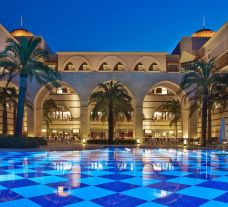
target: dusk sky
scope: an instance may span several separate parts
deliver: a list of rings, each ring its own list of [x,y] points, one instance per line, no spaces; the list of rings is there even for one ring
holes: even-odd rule
[[[150,51],[171,52],[179,40],[184,36],[189,36],[195,31],[203,27],[203,16],[206,17],[206,27],[215,30],[219,29],[228,19],[228,0],[35,0],[9,0],[11,1],[1,0],[0,23],[4,25],[9,31],[20,27],[20,16],[23,15],[23,27],[36,35],[42,35],[50,47],[54,51]]]

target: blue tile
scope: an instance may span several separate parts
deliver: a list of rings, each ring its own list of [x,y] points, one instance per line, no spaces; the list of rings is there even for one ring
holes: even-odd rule
[[[23,179],[23,178],[17,175],[11,174],[3,174],[5,175],[0,175],[0,182],[3,181],[11,181],[16,180]]]
[[[26,173],[16,174],[19,176],[25,178],[32,178],[37,177],[48,176],[50,175],[45,173],[38,171],[34,172]]]
[[[228,192],[227,192],[222,195],[214,199],[214,200],[222,202],[228,203]],[[228,204],[227,203],[227,205],[228,205]]]
[[[149,175],[148,178],[149,179],[155,179],[163,181],[166,180],[178,177],[176,176],[169,175],[159,174],[151,174],[153,175]]]
[[[98,177],[97,176],[95,180],[94,177],[90,177],[88,178],[83,178],[79,181],[82,183],[84,183],[90,185],[97,185],[107,183],[114,181],[113,180],[105,178]]]
[[[64,196],[59,196],[56,194],[48,194],[50,195],[46,195],[35,197],[30,198],[30,200],[42,206],[54,207],[63,206],[75,203],[82,201],[84,200],[82,199],[72,195]]]
[[[143,187],[139,187],[141,188],[130,189],[132,190],[123,191],[122,194],[134,197],[140,199],[146,200],[147,201],[151,201],[157,198],[166,196],[171,193],[166,191],[153,188]]]
[[[88,186],[90,187],[86,187],[78,189],[73,189],[71,192],[71,194],[76,196],[85,200],[89,200],[105,196],[110,195],[115,193],[115,192],[108,190],[100,188],[93,186]]]
[[[207,174],[195,173],[197,174],[191,174],[184,176],[186,177],[195,178],[209,180],[214,179],[212,178],[217,178],[218,176],[217,175]]]
[[[41,184],[45,184],[57,182],[67,181],[67,179],[65,178],[60,177],[56,176],[43,176],[45,177],[42,177],[28,178],[33,181]]]
[[[163,190],[173,192],[180,191],[178,190],[184,189],[189,187],[189,185],[182,184],[166,181],[162,181],[164,182],[161,182],[149,185],[146,187],[155,188],[161,190]]]
[[[97,185],[97,187],[102,188],[116,192],[119,192],[135,188],[140,187],[137,185],[135,185],[122,182],[117,181],[117,182],[106,183],[104,184]]]
[[[191,196],[195,196],[199,198],[213,199],[225,193],[226,192],[222,190],[210,189],[212,188],[207,188],[196,186],[192,186],[190,187],[179,191],[179,192],[177,193]]]
[[[198,185],[198,186],[214,189],[216,189],[228,191],[228,183],[226,182],[222,182],[211,180],[206,182],[205,182]]]
[[[122,180],[126,179],[133,178],[133,176],[122,174],[111,174],[109,175],[104,175],[99,177],[101,177],[110,179],[115,180]]]
[[[167,207],[167,206],[159,204],[152,202],[148,202],[137,206],[138,207]]]
[[[195,185],[205,182],[205,180],[201,179],[194,178],[182,177],[177,177],[179,178],[170,179],[166,181],[182,184],[189,185]]]
[[[134,207],[146,202],[145,200],[140,199],[133,197],[118,193],[112,195],[99,198],[92,200],[94,202],[98,204],[106,207],[110,206],[115,207]]]
[[[78,179],[92,177],[91,175],[85,174],[84,175],[84,171],[83,173],[70,173],[63,175],[59,175],[59,177],[61,177],[66,178],[71,180],[72,179]]]
[[[141,186],[145,186],[160,182],[160,180],[152,179],[143,179],[139,177],[135,177],[133,178],[125,179],[121,182],[128,183]]]
[[[7,188],[12,188],[21,187],[33,185],[36,185],[37,183],[30,180],[24,179],[20,179],[18,180],[10,181],[6,181],[0,182],[0,186],[1,185]]]
[[[228,204],[226,203],[212,200],[210,201],[209,201],[206,203],[200,206],[203,207],[227,207]]]
[[[153,202],[161,204],[166,206],[175,207],[197,207],[207,202],[209,200],[200,198],[189,196],[183,195],[175,193],[174,193],[164,197],[153,200]]]
[[[44,185],[32,185],[34,186],[29,186],[16,188],[12,188],[11,190],[27,198],[43,195],[47,194],[51,194],[54,193],[55,189]]]
[[[90,201],[81,201],[83,202],[74,203],[74,204],[67,205],[64,207],[101,207],[103,206],[94,203]]]
[[[73,181],[58,182],[46,184],[46,185],[54,188],[58,188],[59,186],[68,187],[71,189],[74,189],[81,188],[89,186],[89,185],[79,182],[76,180],[75,181],[71,180]]]
[[[11,190],[1,190],[0,193],[0,202],[3,202],[15,200],[23,198],[24,197],[16,193]]]
[[[6,171],[8,173],[14,174],[27,173],[34,172],[36,171],[26,168],[21,168],[19,169],[15,169],[7,170],[3,170]]]
[[[218,181],[228,183],[228,176],[221,176],[223,177],[218,177],[213,179],[213,181]]]
[[[41,207],[41,206],[35,203],[28,199],[20,199],[12,201],[11,201],[0,203],[0,207]]]

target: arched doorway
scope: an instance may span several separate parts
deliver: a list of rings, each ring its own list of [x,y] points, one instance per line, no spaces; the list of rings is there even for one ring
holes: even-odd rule
[[[134,115],[135,103],[134,98],[132,94],[126,86],[124,84],[124,87],[132,98],[132,102],[131,103],[133,108],[132,117],[130,121],[128,121],[124,118],[125,119],[115,121],[114,132],[114,138],[121,139],[132,139],[134,136]],[[108,136],[108,124],[107,120],[94,120],[90,119],[90,135],[92,139],[106,139]],[[95,104],[96,103],[91,103],[89,107],[90,114]],[[93,91],[92,93],[99,89],[98,88],[97,86]],[[104,82],[105,83],[110,81],[111,80]]]
[[[34,105],[34,132],[36,136],[47,136],[47,126],[43,118],[43,104],[45,100],[53,100],[57,107],[51,112],[50,116],[52,121],[49,126],[48,132],[53,136],[78,136],[79,138],[80,132],[80,99],[76,91],[70,86],[66,83],[61,82],[60,86],[56,87],[51,87],[48,91],[47,87],[43,86],[38,92],[35,98]]]
[[[14,130],[16,122],[16,117],[17,105],[13,104],[11,106],[7,105],[7,120],[8,130],[8,134],[14,134]],[[23,127],[22,129],[23,133],[23,134],[27,134],[28,129],[27,122],[28,115],[27,111],[27,107],[25,106],[24,112]],[[0,134],[2,133],[3,121],[3,109],[1,105],[0,106]],[[12,87],[16,88],[17,92],[19,90],[17,85],[11,82],[10,82],[8,86],[8,87]],[[0,87],[5,87],[6,83],[7,82],[3,80],[1,81],[0,82]]]
[[[189,117],[189,108],[190,104],[187,98],[186,101],[181,100],[184,94],[179,92],[180,89],[178,85],[169,81],[163,81],[158,83],[151,87],[145,96],[143,103],[143,112],[144,118],[143,123],[144,137],[153,138],[172,138],[176,137],[183,138],[188,138],[194,134],[192,130],[196,130],[196,126],[195,129],[191,129]],[[175,101],[180,104],[181,117],[178,121],[176,127],[174,123],[171,127],[170,125],[172,117],[166,110],[161,110],[161,105]]]

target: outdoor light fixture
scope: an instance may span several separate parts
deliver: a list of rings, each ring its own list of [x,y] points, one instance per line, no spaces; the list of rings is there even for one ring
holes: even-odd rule
[[[184,139],[183,144],[186,145],[187,145],[187,139]]]
[[[140,139],[138,137],[137,142],[137,144],[140,144]]]
[[[42,132],[47,132],[47,130],[46,129],[42,129]]]
[[[86,139],[84,137],[82,140],[83,145],[84,144],[86,144]]]

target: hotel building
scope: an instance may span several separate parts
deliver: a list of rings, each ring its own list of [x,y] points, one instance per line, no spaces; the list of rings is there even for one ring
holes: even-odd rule
[[[125,86],[132,98],[132,104],[134,108],[133,117],[130,122],[124,121],[116,123],[115,130],[115,137],[125,138],[162,137],[174,137],[175,133],[175,126],[169,126],[170,118],[168,113],[157,110],[158,106],[173,99],[181,101],[185,92],[179,93],[179,85],[184,73],[184,69],[185,64],[192,61],[197,58],[208,60],[215,57],[216,62],[216,66],[225,71],[228,70],[228,23],[225,23],[217,32],[207,29],[202,29],[187,37],[183,37],[177,45],[171,54],[164,52],[61,52],[53,53],[43,38],[41,47],[48,49],[49,54],[49,58],[46,64],[58,70],[61,75],[61,86],[50,90],[45,87],[38,84],[34,81],[28,83],[28,89],[29,99],[32,101],[34,110],[26,108],[23,129],[25,134],[33,136],[45,136],[47,132],[45,123],[42,119],[42,109],[44,100],[49,99],[54,99],[59,108],[52,113],[53,121],[50,126],[50,130],[53,135],[77,135],[82,138],[95,137],[107,137],[107,123],[100,121],[91,121],[90,116],[92,106],[88,103],[92,92],[96,90],[98,84],[111,80],[119,81]],[[189,117],[189,110],[190,102],[187,100],[182,103],[181,109],[182,117],[178,123],[178,137],[191,138],[200,137],[200,115],[196,113]],[[6,40],[10,37],[19,41],[22,36],[30,37],[35,35],[24,29],[17,29],[10,32],[0,24],[0,51],[2,51],[6,45]],[[215,137],[219,135],[220,122],[222,115],[228,125],[228,112],[226,108],[223,112],[215,110],[212,116],[212,136]],[[13,133],[14,120],[13,109],[9,108],[8,113],[9,132]],[[0,131],[2,127],[2,108],[0,108]],[[19,84],[17,78],[11,83],[17,88]],[[0,84],[4,87],[5,81],[1,79]]]

